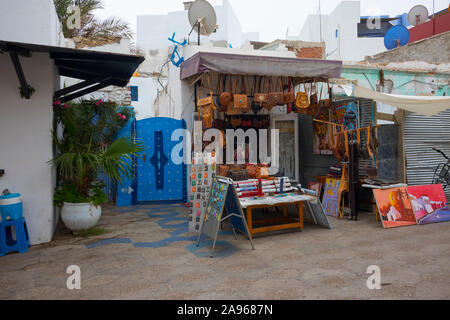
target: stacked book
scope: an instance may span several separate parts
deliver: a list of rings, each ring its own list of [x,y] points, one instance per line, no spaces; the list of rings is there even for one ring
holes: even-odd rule
[[[241,181],[233,182],[237,193],[240,198],[247,197],[252,197],[260,195],[291,192],[296,189],[291,186],[290,181],[288,177],[280,177],[273,180],[263,179],[261,181],[262,189],[260,193],[259,186],[259,179],[252,179]]]
[[[342,164],[340,163],[335,163],[335,164],[331,166],[329,170],[329,174],[328,175],[332,177],[339,178],[342,176]]]

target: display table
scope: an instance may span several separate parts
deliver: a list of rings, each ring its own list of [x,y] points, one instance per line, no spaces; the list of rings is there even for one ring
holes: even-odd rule
[[[248,198],[244,198],[240,199],[241,208],[246,209],[246,215],[249,231],[252,236],[255,234],[264,232],[288,229],[296,228],[303,230],[304,225],[303,216],[303,203],[309,201],[315,201],[316,197],[305,195],[292,195],[282,196],[279,195],[275,196],[262,197]],[[253,221],[253,209],[268,208],[271,207],[283,207],[283,216],[264,220]],[[299,218],[298,220],[287,216],[287,205],[297,205]],[[276,224],[270,226],[256,227],[262,224]]]

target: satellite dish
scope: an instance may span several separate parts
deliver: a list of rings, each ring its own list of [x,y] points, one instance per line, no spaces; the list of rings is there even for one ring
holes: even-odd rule
[[[196,30],[197,34],[200,29],[200,35],[207,36],[216,31],[217,27],[217,17],[214,9],[212,5],[205,0],[197,0],[191,4],[188,13],[188,17],[191,27]]]
[[[428,16],[429,14],[428,10],[425,6],[421,5],[415,5],[409,12],[408,16],[408,20],[411,25],[416,26],[424,23],[428,20]]]
[[[384,40],[384,42],[386,49],[390,50],[399,47],[403,46],[409,43],[410,38],[410,34],[408,29],[404,26],[402,25],[398,25],[390,28],[386,33]]]

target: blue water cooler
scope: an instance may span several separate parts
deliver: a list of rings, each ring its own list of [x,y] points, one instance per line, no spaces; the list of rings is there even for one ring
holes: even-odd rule
[[[0,256],[3,256],[8,253],[13,252],[17,252],[22,253],[27,252],[30,245],[29,236],[25,219],[23,216],[23,205],[20,193],[8,194],[0,194]]]

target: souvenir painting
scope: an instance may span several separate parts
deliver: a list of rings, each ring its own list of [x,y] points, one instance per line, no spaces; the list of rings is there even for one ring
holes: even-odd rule
[[[326,181],[322,203],[323,208],[326,214],[326,215],[330,216],[337,217],[339,213],[339,190],[341,181],[337,179],[328,178]]]
[[[407,187],[407,189],[417,224],[427,224],[441,222],[450,221],[450,210],[442,185],[411,186]]]
[[[346,130],[353,130],[358,128],[358,124],[359,112],[358,104],[354,102],[347,102],[349,103],[344,103],[335,107],[334,117],[335,123],[339,124],[344,126]]]
[[[192,205],[194,209],[190,214],[195,218],[196,216],[200,218],[196,219],[190,220],[189,227],[189,231],[192,232],[198,231],[201,226],[203,220],[202,220],[206,207],[205,203],[208,199],[209,192],[209,188],[203,187],[211,183],[211,177],[213,173],[212,166],[207,164],[203,164],[203,161],[200,161],[199,164],[194,164],[192,167],[191,182],[191,189],[190,187],[191,195],[189,198],[192,202]],[[196,226],[199,225],[199,228]]]
[[[318,155],[322,154],[323,155],[333,155],[333,145],[332,128],[329,124],[313,121],[313,153]],[[330,121],[330,109],[321,107],[316,119],[324,121]]]
[[[308,189],[311,190],[315,191],[319,198],[321,195],[322,187],[322,183],[316,182],[309,182],[308,185]]]
[[[406,186],[401,188],[383,189],[375,189],[374,194],[378,207],[379,212],[384,228],[391,228],[412,225],[416,225],[416,219],[408,196],[408,192]]]

